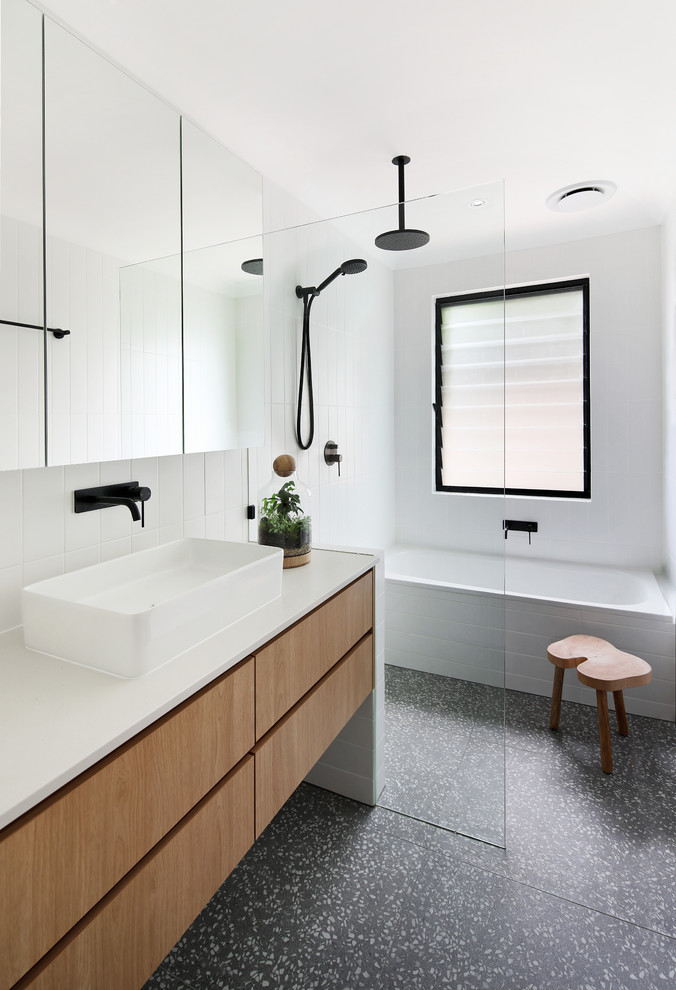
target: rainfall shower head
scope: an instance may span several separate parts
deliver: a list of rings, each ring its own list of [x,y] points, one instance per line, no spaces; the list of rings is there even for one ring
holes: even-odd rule
[[[405,215],[404,166],[410,162],[410,157],[403,155],[398,155],[391,161],[398,167],[398,184],[399,198],[398,202],[399,220],[399,228],[381,233],[375,239],[375,245],[383,250],[398,251],[415,249],[423,246],[429,242],[430,236],[426,231],[405,227]]]
[[[367,262],[362,259],[351,259],[344,262],[321,283],[316,287],[313,286],[309,287],[296,286],[296,294],[298,298],[312,298],[318,295],[333,281],[340,275],[349,275],[363,272],[367,267]]]
[[[263,258],[257,258],[255,259],[251,259],[244,261],[241,265],[241,270],[248,274],[261,276],[263,273]]]

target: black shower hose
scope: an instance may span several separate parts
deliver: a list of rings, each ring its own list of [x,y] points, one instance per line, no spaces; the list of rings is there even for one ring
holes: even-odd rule
[[[312,444],[314,437],[314,404],[311,359],[310,330],[310,309],[314,296],[305,296],[304,301],[301,356],[296,425],[296,439],[299,446],[302,450],[307,450]],[[302,440],[301,428],[304,382],[307,373],[309,413],[309,436],[306,443]]]

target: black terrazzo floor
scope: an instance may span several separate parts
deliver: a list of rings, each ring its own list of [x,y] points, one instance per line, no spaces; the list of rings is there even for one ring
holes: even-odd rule
[[[505,694],[504,689],[394,666],[387,666],[385,682],[385,764],[387,768],[387,782],[378,802],[382,807],[501,846],[505,845]]]
[[[351,990],[452,988],[456,990],[673,990],[676,986],[676,729],[672,723],[630,716],[630,736],[613,736],[614,773],[607,777],[599,767],[596,715],[593,708],[564,702],[559,733],[548,731],[549,700],[508,691],[506,709],[507,840],[506,851],[378,807],[371,808],[302,784],[145,986],[145,990],[237,990],[254,987]]]

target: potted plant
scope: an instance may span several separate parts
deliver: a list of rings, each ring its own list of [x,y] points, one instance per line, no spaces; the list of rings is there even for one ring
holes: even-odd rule
[[[295,475],[295,459],[289,455],[282,455],[275,459],[273,466],[275,474],[267,487],[261,493],[259,508],[258,540],[259,544],[281,547],[284,552],[284,568],[309,563],[311,546],[311,517],[308,511],[310,494],[308,489],[298,481]],[[289,479],[279,485],[278,477]]]

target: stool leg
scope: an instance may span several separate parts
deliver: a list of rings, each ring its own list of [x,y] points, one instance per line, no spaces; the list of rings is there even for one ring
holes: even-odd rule
[[[613,696],[615,705],[618,728],[619,733],[625,736],[629,734],[628,724],[623,696],[623,692],[621,690],[613,692]]]
[[[610,774],[612,771],[612,755],[609,722],[607,692],[597,689],[596,692],[598,717],[601,757],[601,764],[604,772]]]
[[[553,730],[558,730],[560,714],[562,691],[565,668],[559,667],[555,667],[549,728]]]

